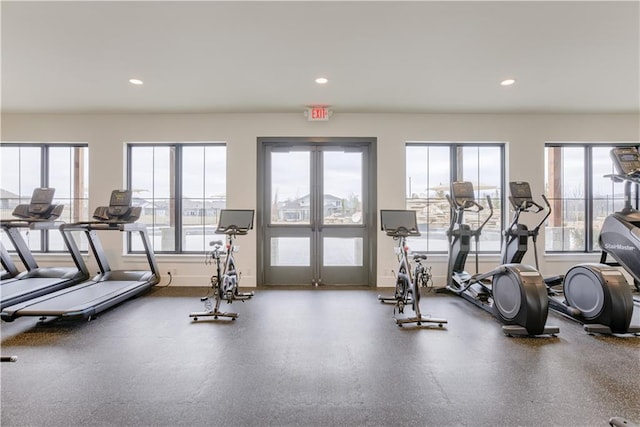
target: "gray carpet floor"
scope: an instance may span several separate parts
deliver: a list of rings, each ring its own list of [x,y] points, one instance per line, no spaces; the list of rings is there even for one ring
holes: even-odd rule
[[[558,337],[512,338],[503,335],[499,321],[460,298],[446,294],[428,294],[421,301],[422,312],[449,319],[448,325],[398,328],[392,320],[393,307],[377,301],[378,290],[258,289],[253,300],[222,306],[241,315],[236,321],[190,320],[188,313],[204,309],[199,297],[207,293],[207,288],[159,288],[101,314],[90,322],[58,321],[40,324],[36,318],[22,318],[1,325],[2,355],[18,355],[18,362],[1,364],[1,426],[476,426],[607,426],[609,417],[620,416],[640,423],[640,337],[589,336],[579,324],[552,313],[547,322],[561,327]],[[635,306],[634,323],[640,323],[639,306]]]

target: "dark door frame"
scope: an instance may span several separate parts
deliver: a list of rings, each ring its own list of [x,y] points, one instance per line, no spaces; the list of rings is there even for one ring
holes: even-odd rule
[[[368,182],[366,190],[369,203],[365,218],[368,230],[367,234],[369,245],[365,249],[368,253],[369,264],[367,268],[368,283],[365,285],[375,288],[377,279],[377,210],[377,137],[257,137],[257,209],[256,214],[257,258],[257,271],[256,278],[258,287],[265,286],[264,279],[264,267],[266,261],[264,255],[264,230],[268,223],[268,213],[264,209],[265,204],[264,183],[266,146],[280,143],[284,145],[313,145],[320,144],[328,146],[347,146],[351,144],[367,145],[369,152],[366,166],[368,170]]]

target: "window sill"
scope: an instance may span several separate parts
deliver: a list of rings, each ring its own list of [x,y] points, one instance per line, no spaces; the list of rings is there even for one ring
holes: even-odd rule
[[[601,254],[599,253],[562,253],[544,254],[544,258],[545,262],[553,263],[554,262],[562,263],[571,262],[579,263],[590,262],[599,263]]]

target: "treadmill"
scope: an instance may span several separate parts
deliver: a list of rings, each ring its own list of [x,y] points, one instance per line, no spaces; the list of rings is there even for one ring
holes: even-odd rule
[[[0,259],[2,267],[0,274],[0,280],[3,284],[10,281],[16,280],[15,277],[19,274],[18,270],[5,247],[3,243],[0,240]]]
[[[49,293],[77,284],[89,278],[88,270],[79,251],[69,250],[76,267],[39,267],[20,230],[27,228],[31,230],[45,230],[58,229],[63,222],[56,221],[65,206],[52,204],[55,188],[35,188],[30,203],[18,205],[13,212],[14,219],[0,220],[0,226],[14,247],[26,270],[20,274],[3,244],[0,250],[3,268],[2,280],[0,280],[0,309]]]
[[[86,235],[90,248],[99,268],[99,273],[91,279],[71,287],[28,301],[5,308],[0,312],[0,319],[10,322],[21,316],[36,316],[43,320],[49,317],[90,320],[99,313],[119,303],[145,292],[160,281],[160,275],[151,243],[145,225],[135,223],[140,217],[141,207],[131,207],[132,195],[130,190],[114,190],[111,195],[109,207],[97,207],[93,217],[96,221],[65,224],[60,227],[65,241],[70,248],[77,251],[77,245],[71,232],[80,231]],[[137,232],[141,236],[150,270],[135,271],[127,270],[111,270],[105,253],[98,236],[98,231],[115,231],[131,233]]]

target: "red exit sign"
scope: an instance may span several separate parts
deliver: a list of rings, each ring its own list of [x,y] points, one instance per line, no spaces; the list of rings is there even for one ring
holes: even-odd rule
[[[317,106],[308,108],[307,113],[307,117],[309,121],[328,121],[330,114],[328,107],[322,106]]]

